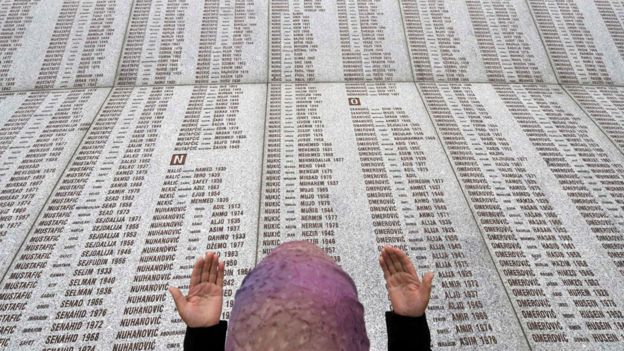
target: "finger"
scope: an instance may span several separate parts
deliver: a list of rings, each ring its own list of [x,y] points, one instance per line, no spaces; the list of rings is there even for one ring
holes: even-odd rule
[[[390,274],[389,269],[382,255],[380,255],[379,259],[379,263],[383,272],[384,278],[385,280],[386,278],[386,281]]]
[[[396,253],[399,260],[404,270],[411,274],[412,274],[417,277],[418,277],[418,275],[415,267],[409,258],[406,253],[401,250],[397,249]]]
[[[388,247],[384,247],[382,250],[382,258],[387,268],[390,275],[396,273],[396,270],[389,255],[389,252]]]
[[[218,257],[213,256],[213,258],[211,264],[209,277],[208,282],[213,283],[217,283],[218,269],[219,264]]]
[[[187,302],[186,299],[182,293],[179,288],[173,287],[169,287],[168,291],[169,291],[173,299],[176,306],[176,308],[178,312],[183,311],[185,306]]]
[[[400,262],[400,260],[395,250],[397,250],[396,248],[392,247],[388,250],[388,256],[390,260],[390,265],[391,263],[394,267],[395,271],[400,272],[401,272],[405,271]]]
[[[207,282],[209,281],[210,273],[210,271],[212,267],[212,262],[214,258],[214,254],[211,252],[207,252],[205,255],[203,269],[201,277],[201,281],[202,283]]]
[[[400,267],[401,271],[407,272],[408,271],[407,266],[404,266],[403,257],[407,258],[408,262],[410,260],[409,259],[404,251],[396,247],[392,246],[391,249],[392,256],[394,260],[395,264],[397,264],[399,268]]]
[[[217,276],[217,280],[216,282],[218,286],[222,288],[223,287],[224,275],[224,263],[223,261],[219,261],[218,264]]]
[[[201,279],[202,270],[203,264],[203,258],[199,257],[196,261],[192,270],[190,282],[189,289],[200,283]]]
[[[426,272],[423,277],[422,282],[423,280],[422,287],[428,302],[431,293],[432,287],[432,281],[434,277],[434,273],[432,272]]]

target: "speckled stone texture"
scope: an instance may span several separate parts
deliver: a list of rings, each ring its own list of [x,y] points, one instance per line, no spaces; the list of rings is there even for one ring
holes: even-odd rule
[[[194,259],[204,251],[215,251],[225,262],[223,319],[232,321],[231,343],[254,342],[248,349],[329,350],[358,347],[387,350],[384,316],[390,305],[376,258],[383,243],[405,250],[419,273],[435,271],[427,314],[433,350],[547,351],[624,350],[624,0],[55,0],[0,0],[0,309],[0,351],[181,350],[186,328],[166,290],[176,285],[186,292]],[[280,244],[301,239],[313,241],[327,256],[303,244]],[[259,263],[237,295],[243,279]]]

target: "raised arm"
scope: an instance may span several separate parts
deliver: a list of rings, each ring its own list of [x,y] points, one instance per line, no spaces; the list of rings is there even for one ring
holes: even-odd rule
[[[403,251],[393,246],[385,246],[380,254],[379,262],[382,269],[393,311],[386,313],[386,321],[388,333],[388,351],[419,350],[430,350],[430,333],[426,319],[425,312],[429,302],[434,274],[430,272],[425,273],[421,280],[413,264]]]
[[[184,351],[193,351],[198,350],[207,351],[224,350],[227,322],[220,320],[223,302],[224,262],[220,261],[217,255],[212,252],[208,252],[203,256],[198,258],[192,270],[188,295],[184,296],[178,287],[170,287],[169,290],[175,303],[178,313],[187,326],[184,344]]]

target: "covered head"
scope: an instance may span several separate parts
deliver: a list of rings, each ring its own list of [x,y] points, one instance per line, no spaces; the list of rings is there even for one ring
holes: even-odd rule
[[[369,341],[366,333],[363,307],[358,300],[356,288],[351,278],[328,256],[314,244],[303,241],[295,241],[282,244],[260,262],[246,277],[237,293],[230,319],[226,344],[226,350],[276,350],[334,350],[357,351],[369,349]]]

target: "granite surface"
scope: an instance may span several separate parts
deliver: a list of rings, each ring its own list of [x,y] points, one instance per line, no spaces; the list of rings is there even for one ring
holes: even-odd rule
[[[354,81],[408,81],[412,79],[405,37],[401,27],[402,23],[399,5],[395,0],[378,0],[365,2],[350,0],[280,1],[271,1],[270,10],[269,74],[268,82],[331,82]]]
[[[602,325],[617,325],[622,322],[622,317],[617,311],[624,300],[619,286],[624,275],[619,244],[622,238],[624,211],[621,202],[622,188],[614,185],[624,182],[624,161],[620,152],[581,111],[561,88],[549,86],[470,84],[423,84],[419,86],[460,183],[490,250],[532,348],[543,349],[550,347],[564,348],[572,342],[581,347],[591,347],[596,322]],[[589,313],[588,307],[599,307],[604,300],[611,300],[614,305],[599,314]]]
[[[3,304],[21,304],[5,311],[3,316],[19,313],[20,319],[3,319],[3,328],[19,327],[4,347],[34,349],[71,344],[89,348],[107,344],[113,349],[150,348],[157,336],[159,349],[180,348],[185,329],[165,291],[170,285],[187,288],[193,260],[207,249],[219,252],[226,262],[225,303],[223,318],[228,318],[234,292],[246,273],[255,263],[257,205],[260,185],[265,85],[199,85],[182,87],[143,87],[114,89],[86,135],[34,226],[4,277],[3,292],[14,294],[10,298],[3,294]]]
[[[193,260],[206,250],[217,251],[226,262],[224,320],[229,318],[236,290],[247,272],[282,242],[304,239],[317,243],[353,277],[362,301],[372,350],[386,350],[386,331],[382,313],[390,308],[376,256],[383,244],[404,248],[420,272],[435,271],[433,294],[427,314],[435,350],[620,350],[624,341],[624,45],[624,6],[621,1],[416,0],[156,0],[5,0],[0,6],[0,350],[180,350],[185,329],[165,289],[172,284],[186,290]]]
[[[571,96],[587,114],[623,153],[624,153],[624,123],[624,114],[622,114],[624,107],[624,87],[596,86],[565,86],[566,90]]]
[[[431,321],[433,345],[451,347],[491,344],[487,349],[526,349],[526,344],[483,241],[446,158],[414,83],[334,83],[330,84],[270,84],[265,146],[259,241],[259,257],[263,257],[277,244],[291,240],[311,240],[323,248],[352,275],[358,287],[360,299],[365,306],[372,350],[385,349],[383,312],[388,309],[383,276],[377,262],[377,253],[383,244],[395,245],[406,251],[414,261],[419,272],[436,271],[436,279],[428,314]],[[283,172],[269,166],[279,164]],[[303,95],[306,99],[293,99]]]
[[[408,41],[414,77],[415,81],[427,81],[454,82],[452,81],[527,83],[556,83],[555,77],[528,7],[524,0],[493,1],[480,1],[430,0],[422,1],[400,0],[405,31]]]
[[[2,39],[0,67],[0,90],[19,90],[90,87],[109,87],[113,84],[118,63],[118,58],[124,41],[126,23],[131,11],[131,1],[46,1],[34,0],[18,1],[3,1],[0,5],[0,18]]]
[[[558,1],[527,0],[532,9],[534,18],[560,83],[567,84],[596,84],[619,85],[624,84],[624,39],[622,35],[624,28],[624,5],[621,1],[611,0],[585,1],[586,0]]]
[[[268,0],[242,1],[223,0],[215,1],[153,1],[135,0],[132,14],[128,20],[125,45],[118,66],[117,84],[127,86],[162,84],[244,83],[267,82],[267,22]]]
[[[40,91],[0,94],[0,101],[0,243],[0,272],[4,275],[17,250],[22,244],[51,192],[103,103],[110,89]]]

